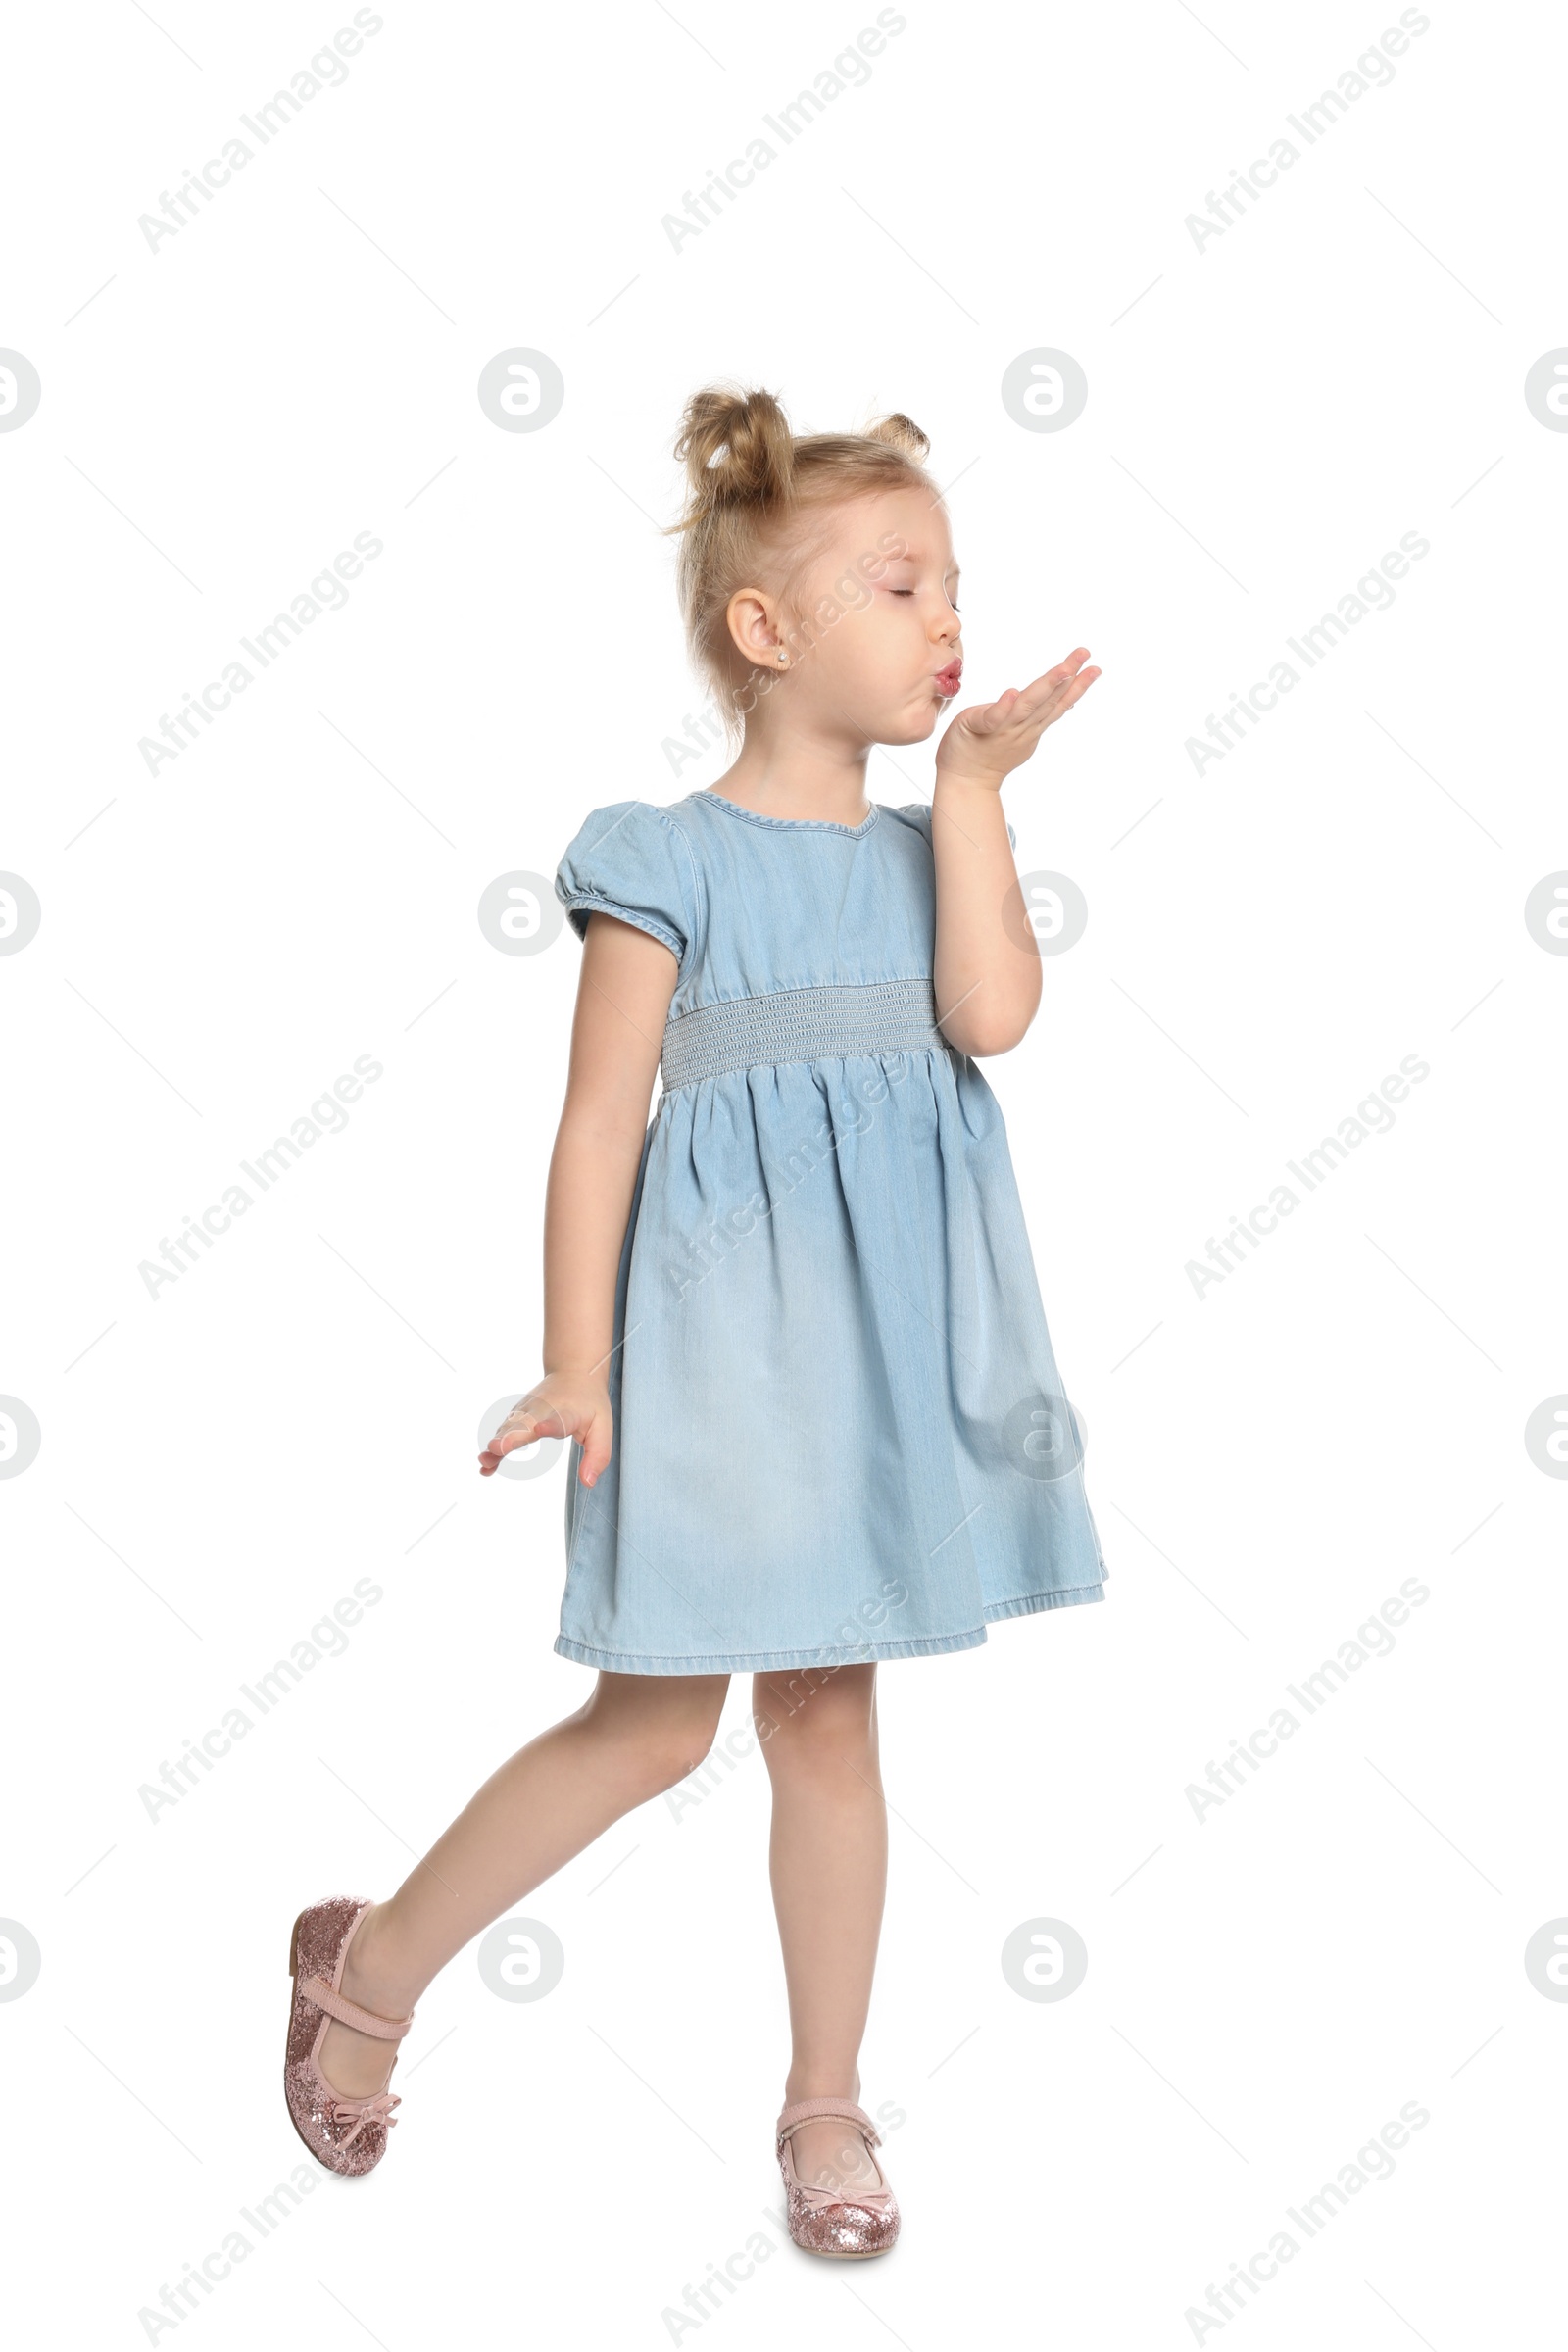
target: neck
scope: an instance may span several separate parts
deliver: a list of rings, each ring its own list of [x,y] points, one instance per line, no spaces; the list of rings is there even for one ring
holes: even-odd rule
[[[711,787],[715,793],[755,811],[783,818],[808,819],[857,825],[867,815],[866,772],[869,747],[788,729],[759,726],[749,718],[742,751],[732,766]]]

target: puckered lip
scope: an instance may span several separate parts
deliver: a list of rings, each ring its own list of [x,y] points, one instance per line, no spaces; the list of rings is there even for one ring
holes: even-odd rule
[[[961,658],[956,658],[940,667],[934,674],[934,682],[941,693],[948,696],[956,694],[962,674],[963,662]]]

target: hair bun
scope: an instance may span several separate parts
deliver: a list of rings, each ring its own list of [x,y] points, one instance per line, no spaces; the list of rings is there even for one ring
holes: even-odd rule
[[[793,437],[780,403],[771,392],[718,386],[701,390],[688,402],[673,454],[686,465],[691,508],[702,509],[732,500],[768,506],[789,502],[793,487]]]
[[[923,460],[929,452],[930,444],[928,437],[908,416],[901,413],[893,413],[877,420],[865,428],[864,437],[893,448],[917,461]]]

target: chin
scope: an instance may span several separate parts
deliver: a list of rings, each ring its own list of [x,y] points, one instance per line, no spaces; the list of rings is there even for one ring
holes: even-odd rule
[[[946,708],[946,704],[934,703],[923,711],[890,714],[876,736],[876,741],[891,745],[912,744],[926,740],[934,730]]]

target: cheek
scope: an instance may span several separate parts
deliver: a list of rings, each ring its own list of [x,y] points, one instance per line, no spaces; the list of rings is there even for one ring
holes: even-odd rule
[[[868,687],[884,698],[890,694],[903,697],[907,691],[912,671],[918,667],[919,652],[907,608],[895,605],[890,608],[874,609],[858,633],[858,653],[860,671]]]
[[[839,678],[852,678],[881,658],[881,650],[891,634],[881,605],[880,598],[858,606],[841,601],[838,615],[820,626],[816,658]]]
[[[917,601],[878,594],[868,611],[868,619],[872,625],[866,633],[873,636],[888,658],[908,662],[912,649],[917,648],[923,636],[923,622]]]
[[[916,604],[880,600],[873,616],[878,625],[866,629],[868,661],[872,663],[880,687],[905,699],[925,666],[926,643],[923,619]]]
[[[810,666],[823,699],[841,704],[907,700],[912,675],[918,672],[921,662],[920,624],[915,606],[877,591],[862,606],[845,605],[837,619],[819,632],[810,657]]]

